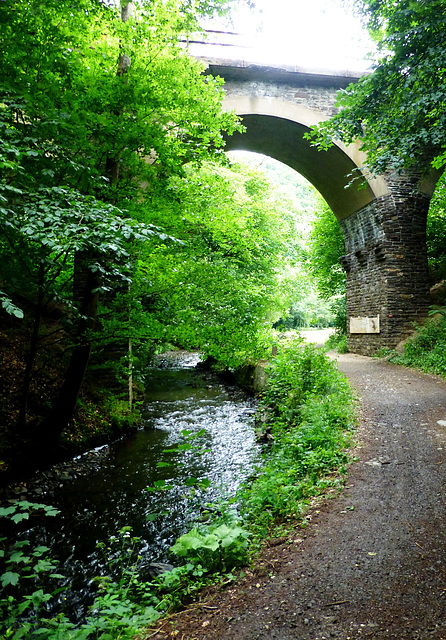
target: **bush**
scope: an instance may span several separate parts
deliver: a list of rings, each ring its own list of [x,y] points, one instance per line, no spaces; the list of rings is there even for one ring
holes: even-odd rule
[[[391,356],[390,360],[395,363],[416,368],[426,372],[438,374],[446,378],[446,316],[429,319],[424,326],[418,327],[415,336],[408,341],[404,348],[403,354],[396,354]]]
[[[181,536],[170,550],[175,554],[184,558],[196,566],[200,565],[207,571],[227,571],[237,566],[241,566],[247,562],[247,550],[249,533],[243,528],[235,524],[229,526],[223,523],[216,526],[207,527],[205,531],[200,531],[196,528]]]
[[[339,477],[328,477],[335,470],[343,472],[348,460],[345,450],[349,443],[349,433],[354,423],[353,400],[347,381],[338,370],[334,362],[312,345],[303,345],[299,343],[283,348],[268,369],[269,383],[262,401],[261,411],[269,415],[267,425],[273,441],[259,476],[244,494],[243,501],[247,519],[263,528],[301,517],[311,496],[319,494],[328,487],[339,484]]]
[[[348,353],[347,339],[347,335],[345,333],[341,335],[335,331],[328,339],[325,343],[325,350],[335,350],[339,353]]]

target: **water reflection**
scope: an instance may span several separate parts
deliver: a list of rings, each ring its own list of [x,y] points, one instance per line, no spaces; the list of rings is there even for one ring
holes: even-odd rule
[[[131,526],[135,535],[142,539],[147,561],[167,560],[169,548],[177,537],[191,526],[191,522],[199,516],[204,504],[218,502],[221,498],[234,493],[238,485],[251,474],[259,457],[254,435],[254,420],[255,402],[238,389],[224,386],[218,380],[194,369],[197,359],[188,355],[186,360],[164,362],[162,367],[151,371],[145,410],[145,428],[112,446],[99,471],[92,476],[78,479],[55,495],[55,504],[62,512],[55,531],[45,531],[46,540],[62,561],[61,571],[77,584],[87,582],[102,569],[96,549],[97,542],[105,542],[123,526]],[[162,480],[166,481],[169,489],[145,490]],[[202,480],[210,480],[209,488],[199,486]],[[178,444],[192,447],[183,451],[177,451]]]

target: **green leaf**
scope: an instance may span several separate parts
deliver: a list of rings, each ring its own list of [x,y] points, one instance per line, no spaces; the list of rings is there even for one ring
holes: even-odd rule
[[[39,556],[40,556],[49,551],[50,551],[50,548],[46,546],[42,545],[38,545],[40,546],[35,547],[33,551],[33,552],[36,557]]]
[[[16,524],[24,520],[28,520],[29,518],[29,513],[25,512],[21,513],[17,513],[10,518],[16,523]]]
[[[159,516],[159,514],[157,513],[153,513],[146,515],[146,521],[150,522],[154,522]]]
[[[20,574],[13,572],[7,571],[1,575],[1,582],[3,587],[5,587],[9,585],[15,586],[18,582],[20,578]]]
[[[174,554],[182,556],[187,555],[191,550],[195,550],[199,548],[203,545],[203,537],[196,529],[192,529],[190,532],[181,536],[180,537],[171,548],[171,550]]]
[[[31,557],[29,556],[25,556],[22,551],[19,551],[12,553],[10,557],[10,560],[15,563],[22,562],[27,563],[30,561]]]

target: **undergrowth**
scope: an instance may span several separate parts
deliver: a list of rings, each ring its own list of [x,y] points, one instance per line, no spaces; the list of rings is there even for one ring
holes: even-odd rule
[[[334,363],[312,345],[303,345],[294,343],[279,352],[268,369],[268,388],[262,399],[261,408],[270,414],[266,424],[273,444],[266,455],[260,474],[241,496],[246,520],[261,534],[267,533],[274,526],[295,521],[301,517],[312,497],[325,491],[328,487],[337,486],[342,482],[341,475],[345,470],[348,459],[345,449],[349,446],[354,420],[354,405],[349,385]]]
[[[390,361],[405,366],[416,368],[422,371],[436,374],[446,377],[446,316],[443,314],[428,320],[424,326],[418,326],[415,335],[406,342],[402,355],[394,351],[383,353],[379,353],[380,356],[387,356]]]
[[[0,539],[3,545],[0,551],[0,578],[3,589],[0,599],[0,639],[18,640],[22,638],[49,640],[121,640],[132,638],[140,629],[151,625],[192,598],[206,585],[220,581],[225,584],[239,578],[241,568],[247,564],[266,536],[303,522],[305,508],[313,497],[341,484],[348,460],[346,452],[354,422],[353,402],[349,386],[332,361],[312,345],[303,345],[299,339],[283,346],[268,368],[268,387],[261,400],[260,413],[267,416],[264,426],[271,443],[264,451],[262,466],[257,469],[257,475],[232,498],[216,509],[209,505],[209,513],[219,513],[218,518],[197,525],[179,538],[171,549],[174,567],[153,578],[147,575],[141,541],[133,536],[130,527],[125,527],[110,541],[100,544],[104,554],[106,571],[96,579],[97,596],[83,624],[74,624],[53,604],[61,591],[57,581],[61,578],[47,548],[42,546],[32,549],[27,541],[11,543],[11,537]],[[27,502],[17,502],[0,510],[0,517],[7,520],[9,530],[38,513],[54,516],[58,513],[50,507]]]
[[[348,352],[347,340],[347,336],[344,330],[342,333],[341,331],[334,331],[329,337],[326,342],[324,346],[326,350],[335,350],[341,354]]]

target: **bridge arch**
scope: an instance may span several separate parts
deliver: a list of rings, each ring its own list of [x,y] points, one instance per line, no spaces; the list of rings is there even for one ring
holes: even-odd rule
[[[426,241],[426,222],[430,199],[436,184],[436,175],[427,180],[415,172],[400,174],[388,173],[370,181],[363,170],[365,158],[357,144],[346,146],[338,144],[326,151],[318,151],[303,137],[311,126],[337,113],[336,98],[338,91],[360,78],[356,74],[305,70],[294,67],[280,68],[251,65],[238,61],[208,61],[208,73],[223,77],[225,92],[224,109],[233,110],[241,116],[247,131],[228,138],[227,149],[256,151],[280,160],[306,177],[319,191],[333,210],[339,222],[344,236],[345,254],[340,260],[346,272],[347,292],[347,332],[350,351],[368,355],[383,347],[393,348],[413,330],[413,322],[420,321],[426,314],[430,301]],[[352,173],[359,177],[351,186]]]
[[[264,154],[282,162],[295,170],[306,178],[320,192],[331,208],[338,220],[342,220],[379,197],[390,193],[388,187],[382,178],[367,180],[363,172],[364,155],[357,144],[346,146],[339,143],[322,153],[305,138],[311,127],[327,117],[300,105],[284,100],[260,97],[228,96],[223,103],[224,109],[236,112],[241,118],[247,132],[228,137],[226,145],[227,150],[245,150]]]

